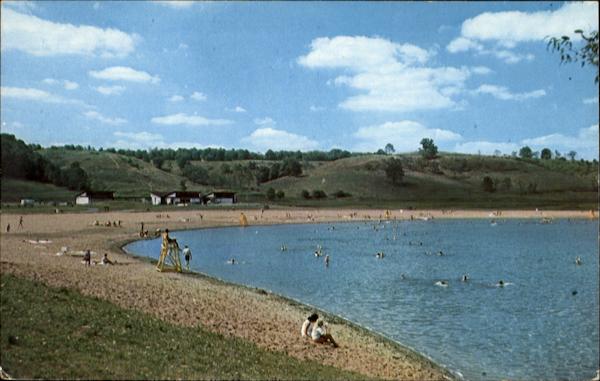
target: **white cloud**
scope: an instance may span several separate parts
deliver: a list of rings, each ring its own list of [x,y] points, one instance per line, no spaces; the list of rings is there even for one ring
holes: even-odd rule
[[[120,95],[126,88],[122,86],[116,85],[114,86],[99,86],[94,88],[95,90],[104,95]]]
[[[530,145],[534,148],[555,147],[565,150],[595,150],[595,156],[598,156],[599,131],[598,124],[585,128],[579,129],[577,136],[570,136],[557,133],[534,138],[526,139],[522,141],[523,144]]]
[[[264,117],[266,118],[255,118],[254,121],[255,124],[260,126],[271,125],[275,125],[276,123],[273,119],[269,117]]]
[[[363,151],[372,152],[384,147],[388,143],[393,144],[397,152],[405,152],[414,151],[418,149],[423,138],[430,138],[439,143],[445,143],[460,140],[462,139],[461,135],[448,130],[427,128],[427,127],[417,122],[408,120],[397,122],[387,122],[383,124],[359,128],[352,136],[360,140],[355,149],[358,151]]]
[[[380,38],[338,36],[333,38],[317,38],[311,42],[311,51],[306,55],[298,58],[298,64],[313,69],[323,68],[346,69],[346,73],[326,83],[338,86],[347,86],[355,90],[359,90],[359,94],[351,96],[338,105],[343,108],[354,111],[387,111],[406,112],[419,110],[448,108],[458,106],[451,96],[459,93],[471,72],[466,68],[441,67],[431,68],[423,66],[434,54],[411,44],[399,44]],[[453,88],[453,92],[441,91],[449,87]]]
[[[480,75],[486,75],[492,73],[492,70],[487,67],[483,66],[478,66],[474,67],[471,67],[470,70],[472,73]]]
[[[594,97],[590,98],[586,98],[581,101],[585,104],[598,104],[599,102],[599,98],[597,97]]]
[[[312,105],[311,105],[309,109],[310,109],[310,111],[314,112],[318,112],[326,110],[325,109],[325,107],[318,106]]]
[[[227,111],[239,113],[243,113],[247,112],[247,110],[240,106],[236,106],[235,108],[226,108],[225,110]]]
[[[454,148],[455,153],[456,152],[473,154],[477,154],[492,155],[497,150],[503,153],[510,155],[514,151],[518,151],[520,148],[520,146],[514,143],[495,142],[483,141],[471,141],[467,142],[457,143]]]
[[[62,84],[66,90],[74,90],[78,88],[79,88],[79,84],[75,82],[67,80],[59,80],[52,78],[45,78],[42,82],[49,85],[58,85],[62,83]]]
[[[541,89],[523,93],[511,93],[506,87],[486,84],[482,84],[478,89],[472,91],[473,94],[488,94],[493,96],[498,99],[503,100],[512,100],[521,101],[532,98],[538,98],[546,95],[545,90]]]
[[[184,100],[184,98],[182,96],[178,95],[174,95],[168,99],[170,100],[168,101],[173,102],[179,102]]]
[[[37,101],[50,103],[76,104],[84,106],[86,104],[79,100],[65,98],[45,91],[33,88],[5,87],[0,87],[0,93],[2,98],[9,98],[27,101]]]
[[[2,50],[19,50],[37,56],[48,56],[68,54],[110,57],[124,57],[134,51],[137,36],[128,34],[116,29],[111,28],[103,29],[86,25],[77,26],[70,24],[57,23],[49,21],[30,15],[20,13],[8,8],[3,7],[1,14],[1,32],[2,36],[1,43]]]
[[[274,128],[269,127],[257,129],[248,136],[242,139],[242,143],[250,144],[255,149],[265,151],[269,149],[276,150],[298,150],[302,151],[313,150],[319,146],[318,142],[301,135],[299,135],[282,130],[272,129]]]
[[[550,37],[570,36],[575,41],[580,40],[580,36],[573,32],[579,28],[585,31],[598,30],[598,6],[596,2],[567,2],[556,11],[523,12],[517,11],[495,12],[486,12],[464,21],[461,30],[461,36],[451,41],[446,48],[451,53],[473,51],[481,55],[492,55],[505,62],[511,64],[526,60],[531,61],[535,57],[531,54],[520,54],[512,51],[519,43],[528,42],[540,42]],[[489,47],[483,46],[490,43],[495,45]]]
[[[124,124],[128,121],[127,120],[122,118],[110,118],[103,115],[96,111],[88,111],[83,114],[87,117],[87,118],[97,120],[103,123],[111,125],[119,125]]]
[[[78,88],[79,88],[79,84],[75,82],[67,80],[65,80],[64,83],[64,88],[67,90],[74,90]]]
[[[169,7],[169,8],[176,9],[186,9],[191,7],[195,2],[196,1],[189,0],[191,1],[183,0],[155,0],[154,3]]]
[[[194,91],[190,97],[190,98],[195,100],[198,101],[205,101],[207,98],[208,97],[204,94],[200,92],[196,91]]]
[[[178,125],[201,126],[211,126],[226,125],[234,123],[230,120],[222,119],[209,119],[201,116],[193,115],[189,115],[182,113],[170,115],[159,117],[155,117],[151,119],[151,122],[156,124],[171,125]]]
[[[140,71],[133,69],[129,67],[117,66],[113,66],[100,71],[89,71],[89,75],[95,78],[100,79],[116,81],[126,81],[144,83],[151,83],[155,84],[161,81],[158,76],[153,76],[148,73],[144,71]]]

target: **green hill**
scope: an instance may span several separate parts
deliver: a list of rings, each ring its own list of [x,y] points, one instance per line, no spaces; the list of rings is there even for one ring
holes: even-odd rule
[[[205,192],[215,189],[230,189],[236,191],[241,202],[295,206],[334,207],[360,207],[421,208],[426,207],[449,208],[561,208],[588,209],[598,207],[598,162],[529,159],[441,153],[437,159],[425,160],[417,154],[385,155],[357,155],[332,161],[302,161],[302,175],[296,176],[273,175],[273,166],[283,168],[284,162],[271,160],[205,161],[190,161],[189,165],[199,170],[200,175],[194,177],[196,183],[185,177],[175,160],[165,160],[159,169],[153,164],[134,157],[112,152],[88,150],[73,150],[64,148],[37,149],[40,155],[59,168],[68,168],[73,162],[78,162],[87,175],[92,190],[114,190],[117,198],[131,198],[148,197],[150,191],[182,190],[182,182],[190,190]],[[28,195],[34,198],[63,200],[74,194],[66,189],[24,181],[19,182],[3,179],[2,184],[2,202],[15,201]],[[404,176],[400,183],[394,184],[386,177],[385,164],[392,157],[401,160]],[[305,198],[300,194],[304,189],[312,196],[315,190],[325,192],[325,198]],[[271,187],[285,197],[267,200],[267,193]],[[490,189],[484,190],[483,183],[485,177],[489,177]]]

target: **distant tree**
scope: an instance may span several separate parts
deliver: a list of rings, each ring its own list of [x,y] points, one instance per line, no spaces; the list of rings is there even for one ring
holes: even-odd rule
[[[422,147],[423,148],[419,148],[419,151],[424,158],[427,159],[434,159],[437,155],[438,151],[438,147],[435,145],[433,140],[429,138],[423,138],[420,143]]]
[[[384,162],[384,169],[387,178],[391,180],[393,184],[400,184],[404,176],[404,173],[401,160],[397,158],[391,158]]]
[[[280,165],[279,163],[275,163],[270,167],[269,179],[272,180],[276,179],[280,177]]]
[[[560,159],[562,157],[561,153],[557,150],[554,151],[555,159]]]
[[[265,155],[265,159],[268,160],[272,161],[273,160],[277,160],[277,158],[276,154],[270,149],[266,151]]]
[[[180,182],[180,187],[182,191],[186,191],[187,189],[186,182],[183,178]]]
[[[207,185],[209,182],[209,175],[207,170],[202,167],[193,165],[188,163],[184,168],[182,172],[185,177],[196,183],[201,184]]]
[[[266,193],[266,196],[267,200],[271,201],[275,199],[276,197],[276,192],[274,188],[270,187],[270,189],[269,187]]]
[[[263,183],[269,181],[270,170],[268,167],[262,166],[260,167],[259,167],[257,172],[256,175],[256,179],[258,184]]]
[[[334,193],[334,197],[339,198],[344,198],[353,196],[351,194],[346,192],[342,190],[339,190]]]
[[[542,160],[548,160],[552,159],[552,151],[548,148],[543,148],[541,152],[541,156],[540,156]]]
[[[301,175],[302,173],[302,166],[300,162],[294,158],[286,158],[283,163],[280,175],[285,176],[292,176],[297,177]]]
[[[309,199],[311,198],[310,193],[309,191],[304,189],[300,192],[300,196],[304,199]]]
[[[315,199],[322,199],[327,197],[327,194],[322,190],[313,190],[312,197]]]
[[[519,152],[519,156],[524,159],[531,159],[533,156],[533,152],[529,146],[525,146],[521,148]]]
[[[482,188],[484,192],[487,192],[492,193],[496,190],[493,179],[489,176],[485,176],[483,179],[482,184]]]
[[[391,143],[387,143],[384,149],[386,154],[391,154],[395,153],[395,149],[393,145]]]
[[[380,155],[386,155],[386,152],[382,149],[380,149],[376,151],[375,154]]]
[[[501,154],[502,154],[500,150],[496,149],[495,151],[494,149],[493,156],[501,156]]]
[[[89,181],[86,173],[80,166],[79,162],[73,162],[68,169],[64,170],[62,174],[63,179],[62,183],[70,189],[75,190],[84,190],[89,188]]]
[[[281,190],[278,190],[276,193],[276,195],[277,199],[281,200],[282,199],[285,197],[285,192]]]
[[[221,173],[226,175],[228,174],[232,174],[233,172],[230,165],[226,163],[223,163],[220,167]]]
[[[551,48],[553,52],[556,51],[561,55],[561,63],[580,62],[582,67],[587,64],[596,67],[595,83],[599,82],[598,70],[599,64],[598,54],[599,40],[599,36],[598,31],[591,31],[589,35],[586,36],[582,30],[578,29],[573,32],[579,34],[584,42],[584,45],[580,48],[573,48],[573,43],[570,37],[566,36],[549,38],[547,45],[547,48]]]
[[[164,160],[161,156],[157,156],[152,159],[152,162],[156,168],[161,169],[164,162]]]
[[[536,151],[532,152],[532,158],[537,159],[539,159],[540,155],[540,152],[539,151]]]
[[[574,161],[576,156],[577,156],[577,152],[572,150],[568,152],[567,155],[570,159],[572,161]]]

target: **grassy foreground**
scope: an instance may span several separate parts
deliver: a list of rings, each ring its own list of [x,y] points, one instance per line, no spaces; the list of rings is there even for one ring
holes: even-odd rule
[[[364,376],[309,361],[301,361],[280,353],[269,352],[245,341],[208,332],[201,328],[189,328],[174,326],[140,312],[123,309],[105,301],[84,296],[75,291],[64,288],[54,288],[10,275],[0,274],[0,314],[2,318],[0,328],[0,366],[13,377],[24,378],[64,379],[317,379],[364,379]]]

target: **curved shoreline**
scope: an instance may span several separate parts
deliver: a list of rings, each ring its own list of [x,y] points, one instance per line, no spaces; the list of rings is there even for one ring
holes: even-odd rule
[[[236,336],[269,350],[282,352],[300,359],[312,359],[324,364],[361,373],[368,377],[377,377],[387,379],[444,379],[456,377],[447,370],[413,349],[341,317],[326,313],[333,321],[331,326],[343,347],[334,350],[309,343],[299,338],[299,325],[313,308],[290,298],[242,285],[235,285],[201,273],[191,276],[174,273],[158,273],[150,262],[123,252],[121,246],[139,239],[140,222],[144,222],[145,229],[166,228],[180,230],[233,226],[239,225],[239,214],[244,211],[250,225],[360,221],[377,220],[386,210],[312,209],[266,210],[262,216],[260,210],[178,210],[154,212],[125,212],[54,214],[24,214],[24,229],[18,229],[19,214],[0,214],[2,224],[0,270],[53,286],[73,288],[86,295],[107,300],[123,308],[143,311],[175,325],[192,327],[200,324],[208,330],[228,336]],[[588,211],[504,211],[496,218],[588,218]],[[67,255],[56,256],[64,245],[75,252],[89,248],[97,253],[91,258],[98,261],[104,251],[119,262],[117,266],[83,266],[80,258]],[[490,211],[412,211],[413,216],[440,218],[489,218]],[[94,226],[95,219],[100,222],[121,220],[122,227]],[[391,216],[404,220],[410,219],[409,211],[394,211]],[[13,228],[6,235],[5,228],[9,222]],[[273,327],[266,327],[264,321],[273,322]],[[37,241],[50,238],[51,243]]]

